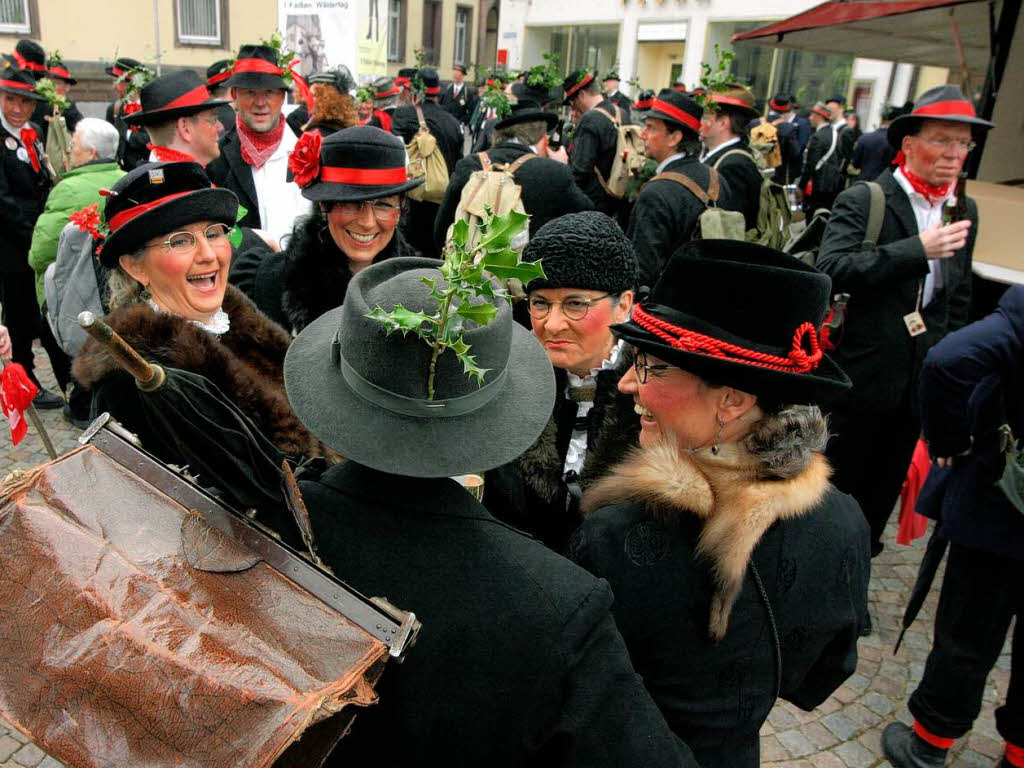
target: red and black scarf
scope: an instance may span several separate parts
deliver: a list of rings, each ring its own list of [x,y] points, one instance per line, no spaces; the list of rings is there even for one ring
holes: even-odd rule
[[[241,156],[246,163],[254,168],[259,169],[263,167],[277,149],[281,142],[285,125],[283,117],[279,118],[277,126],[266,133],[259,133],[246,126],[239,115],[236,119],[236,125],[240,143]]]

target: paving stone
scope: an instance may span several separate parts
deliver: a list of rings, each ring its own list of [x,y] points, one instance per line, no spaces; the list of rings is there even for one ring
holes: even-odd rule
[[[882,716],[890,714],[895,707],[892,700],[882,695],[876,691],[868,691],[860,700],[864,706],[876,714]]]
[[[827,749],[835,745],[838,741],[834,734],[819,722],[811,722],[800,727],[800,733],[819,751]]]
[[[873,752],[866,748],[858,741],[851,741],[842,744],[834,748],[832,752],[837,755],[848,768],[868,768],[874,764],[877,760],[876,756]]]
[[[40,748],[33,744],[29,743],[24,745],[12,756],[15,763],[26,768],[34,768],[39,765],[46,755]]]
[[[9,759],[16,751],[22,747],[22,743],[16,740],[9,735],[0,736],[0,763],[2,763]]]
[[[54,758],[48,755],[39,765],[37,768],[65,768],[64,764]]]
[[[789,755],[776,736],[762,736],[760,740],[760,756],[762,764],[766,762],[779,761],[787,759]]]
[[[777,738],[791,757],[803,757],[811,754],[817,751],[816,747],[797,729],[791,729],[777,733]]]
[[[857,723],[853,721],[842,712],[838,712],[825,716],[821,720],[822,724],[830,731],[841,741],[845,741],[855,736],[860,729]]]
[[[808,758],[810,762],[816,768],[845,768],[844,764],[840,758],[831,752],[821,752]]]

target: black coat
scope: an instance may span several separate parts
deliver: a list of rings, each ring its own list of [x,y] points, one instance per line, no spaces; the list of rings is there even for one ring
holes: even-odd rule
[[[618,90],[611,94],[607,94],[606,98],[610,101],[619,106],[621,110],[622,120],[623,124],[627,124],[632,122],[632,115],[631,113],[632,103],[629,98]]]
[[[855,184],[838,196],[824,235],[816,266],[831,277],[833,293],[850,293],[845,325],[833,357],[853,381],[853,387],[841,402],[843,410],[890,410],[898,406],[910,388],[915,388],[921,363],[928,349],[947,333],[964,325],[968,320],[971,291],[971,260],[978,227],[977,205],[968,197],[966,218],[972,220],[966,246],[949,259],[940,260],[944,286],[921,311],[928,332],[911,338],[902,318],[916,308],[919,289],[929,269],[910,201],[889,170],[876,179],[886,197],[885,214],[877,247],[865,250],[864,242],[869,208],[869,190],[865,184]]]
[[[721,178],[725,180],[730,191],[729,199],[723,200],[722,207],[728,210],[735,210],[744,213],[745,225],[748,230],[756,228],[759,208],[761,187],[764,178],[750,154],[749,145],[742,139],[739,144],[732,144],[727,147],[717,149],[706,156],[703,162],[717,170]]]
[[[209,163],[206,169],[207,175],[215,185],[229,189],[238,197],[239,204],[247,209],[247,214],[238,222],[242,227],[261,228],[258,198],[250,167],[242,158],[237,128],[222,135],[219,141],[220,156]]]
[[[705,209],[705,205],[684,186],[672,180],[663,179],[649,182],[642,188],[633,208],[625,235],[633,242],[640,271],[640,284],[653,287],[669,257],[680,246],[693,238],[697,224],[697,218]],[[709,168],[692,155],[671,161],[662,171],[680,173],[690,177],[706,192],[710,179]],[[720,199],[723,203],[729,199],[727,183],[720,177]]]
[[[796,126],[797,132],[797,137],[801,155],[806,148],[811,136],[814,131],[813,127],[808,119],[797,115],[789,124]]]
[[[531,216],[529,230],[531,237],[539,227],[552,219],[566,214],[592,209],[592,202],[576,185],[566,165],[550,159],[535,157],[516,169],[514,179],[521,188],[521,199],[524,210]],[[463,189],[473,173],[482,169],[479,157],[474,154],[461,159],[456,164],[434,225],[434,239],[438,246],[443,245],[448,228],[453,222]],[[491,162],[510,165],[524,155],[531,152],[530,148],[517,142],[508,141],[498,144],[486,153]]]
[[[566,457],[577,414],[577,404],[566,396],[566,373],[556,368],[556,388],[558,393],[551,418],[537,441],[519,458],[486,474],[484,505],[496,517],[535,537],[557,552],[564,552],[570,536],[582,521],[579,509],[579,498],[571,495],[563,475]],[[632,363],[632,355],[625,354],[618,368],[598,372],[594,403],[587,415],[587,451],[578,484],[584,490],[612,466],[624,458],[629,449],[638,445],[639,423],[632,398],[617,391],[616,385]]]
[[[261,312],[276,323],[286,328],[291,326],[282,306],[282,292],[284,265],[285,261],[282,253],[273,251],[259,235],[249,228],[242,226],[242,240],[238,248],[233,250],[228,280],[251,300]]]
[[[808,182],[812,182],[812,194],[805,199],[805,210],[812,212],[820,208],[832,209],[837,192],[829,190],[822,179],[830,174],[838,175],[840,164],[840,141],[830,124],[824,124],[812,135],[807,145],[801,174],[800,185],[805,188]],[[818,162],[827,157],[820,169],[817,168]],[[834,141],[836,147],[829,153]]]
[[[464,82],[457,98],[454,94],[454,83],[450,84],[443,89],[440,99],[440,105],[448,111],[462,124],[467,124],[474,111],[478,98],[476,92],[476,87],[468,83]]]
[[[0,255],[0,272],[7,273],[23,272],[33,274],[27,258],[36,221],[42,212],[53,181],[44,162],[44,145],[38,137],[35,143],[35,149],[40,162],[40,170],[34,170],[21,142],[20,134],[12,134],[0,127],[0,228],[3,232],[4,246]],[[39,127],[28,121],[24,126],[35,128],[40,138]],[[25,156],[25,160],[19,159],[19,151]]]
[[[618,131],[613,121],[607,117],[616,114],[615,107],[606,99],[582,116],[577,125],[568,149],[571,170],[578,186],[592,201],[596,210],[614,216],[620,205],[620,201],[605,192],[595,172],[595,165],[606,181],[609,176],[617,147]],[[603,110],[607,116],[596,114],[595,110]]]
[[[937,531],[940,536],[961,545],[1024,561],[1024,517],[995,485],[1006,467],[999,432],[1000,424],[1008,423],[1018,441],[1024,433],[1024,403],[1018,395],[1024,386],[1024,286],[1016,285],[1007,289],[994,313],[945,337],[930,350],[923,364],[920,390],[923,431],[933,457],[957,457],[951,470],[933,465],[918,501],[917,511],[939,521]]]
[[[124,171],[128,172],[149,161],[150,151],[147,145],[150,141],[148,133],[142,126],[132,126],[125,122],[122,116],[119,114],[113,118],[113,124],[118,131],[119,141],[116,157],[118,164]]]
[[[383,748],[399,746],[424,763],[457,766],[696,766],[688,750],[673,737],[633,670],[609,610],[613,598],[606,584],[494,519],[452,480],[409,478],[386,474],[349,462],[330,469],[317,481],[300,483],[322,558],[338,576],[367,596],[386,596],[393,604],[415,613],[424,626],[402,665],[388,665],[377,687],[380,703],[357,714],[352,730],[326,764],[332,766],[380,763]]]
[[[462,155],[463,135],[459,121],[434,101],[425,100],[420,104],[428,128],[436,140],[450,173]],[[419,130],[418,116],[414,106],[407,105],[398,108],[393,112],[391,132],[402,139],[407,145]]]
[[[500,121],[498,117],[493,117],[483,121],[476,134],[471,150],[473,154],[487,150],[491,146],[494,128],[495,124]]]
[[[896,153],[888,141],[886,128],[881,128],[862,135],[855,143],[851,162],[860,172],[856,180],[867,181],[872,181],[891,165]]]
[[[291,327],[298,333],[321,315],[343,303],[352,276],[347,257],[336,245],[330,235],[324,218],[316,213],[298,220],[283,256],[283,270],[280,288],[280,303]],[[394,256],[420,256],[405,240],[397,227],[391,241],[374,259],[375,263]]]
[[[784,185],[795,183],[801,172],[802,149],[799,139],[799,127],[792,122],[783,122],[776,126],[780,152],[782,159],[781,163],[776,168],[772,179],[777,183]]]
[[[611,505],[598,504],[570,542],[570,557],[596,575],[609,581],[615,595],[613,612],[636,668],[675,733],[689,745],[704,768],[750,768],[759,765],[759,730],[775,702],[775,692],[807,711],[822,703],[856,668],[858,631],[867,624],[867,589],[870,563],[867,526],[856,502],[827,484],[827,464],[819,458],[815,466],[788,480],[756,482],[736,474],[673,468],[672,457],[650,462],[643,453],[594,487]],[[738,592],[720,641],[711,640],[715,610],[722,591],[723,573],[736,574]],[[781,644],[782,676],[778,682],[776,651],[767,610],[754,577],[754,567],[762,580]],[[726,532],[717,543],[704,530]],[[713,500],[711,509],[705,509],[704,492]],[[588,510],[593,499],[588,493],[583,504]],[[650,498],[650,508],[634,499]]]

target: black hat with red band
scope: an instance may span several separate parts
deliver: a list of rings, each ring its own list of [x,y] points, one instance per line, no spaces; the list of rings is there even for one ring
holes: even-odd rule
[[[195,114],[230,102],[212,98],[202,78],[192,70],[184,70],[155,78],[140,91],[140,99],[142,110],[126,117],[128,124],[144,126],[158,124]]]
[[[795,105],[791,97],[787,94],[779,92],[769,100],[769,107],[771,111],[781,114],[787,114],[794,109]]]
[[[322,140],[318,132],[306,132],[299,140],[289,159],[289,169],[295,182],[301,188],[303,196],[312,201],[360,202],[401,194],[423,183],[424,179],[410,179],[407,174],[405,144],[397,137],[373,126],[353,126],[334,133]]]
[[[47,76],[45,51],[40,44],[31,40],[23,39],[18,41],[12,56],[14,67],[28,71],[37,80]]]
[[[563,88],[564,92],[563,103],[565,105],[569,104],[580,91],[595,81],[595,73],[589,70],[584,69],[572,72],[563,82]]]
[[[100,260],[108,269],[117,266],[120,255],[139,250],[147,241],[178,231],[188,225],[206,221],[233,226],[237,217],[238,201],[234,193],[225,188],[214,187],[198,163],[147,163],[126,174],[108,191],[101,191],[105,196],[104,219],[110,231],[100,251]]]
[[[680,126],[683,130],[684,134],[688,132],[694,135],[699,135],[700,124],[703,113],[702,107],[693,99],[687,95],[671,88],[661,90],[653,100],[649,109],[643,116],[644,119],[651,118],[657,119]]]
[[[72,75],[63,63],[51,65],[47,67],[46,76],[52,79],[60,80],[70,85],[75,85],[78,81]]]
[[[231,77],[224,82],[222,86],[238,88],[286,90],[290,87],[283,78],[284,70],[278,65],[278,53],[273,47],[264,45],[243,45],[233,66]]]
[[[994,127],[992,123],[977,116],[973,105],[965,96],[958,85],[944,85],[926,91],[918,100],[910,113],[895,118],[889,126],[887,132],[887,138],[890,145],[897,150],[902,149],[902,141],[905,136],[915,133],[924,119],[933,119],[967,124],[972,126],[972,132],[988,129]]]
[[[436,70],[424,68],[419,71],[419,76],[423,84],[424,90],[424,94],[429,97],[435,96],[439,96],[441,91],[439,75]]]
[[[142,66],[141,62],[133,58],[125,57],[120,57],[110,66],[105,68],[105,72],[109,75],[116,78],[120,77],[131,69]]]
[[[232,73],[232,62],[228,59],[222,59],[215,62],[208,67],[206,71],[206,84],[208,88],[216,88],[223,87],[223,83],[231,77]]]
[[[737,240],[705,240],[689,242],[674,253],[648,299],[635,305],[628,322],[612,326],[613,333],[638,349],[714,384],[733,387],[769,402],[788,404],[814,403],[827,400],[850,388],[850,378],[821,350],[819,334],[832,291],[830,277],[782,252]]]
[[[36,82],[35,76],[28,70],[6,67],[0,75],[0,91],[17,95],[39,101],[46,99],[35,90]]]

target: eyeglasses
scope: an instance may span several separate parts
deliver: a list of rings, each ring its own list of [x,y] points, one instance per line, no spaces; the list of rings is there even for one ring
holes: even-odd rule
[[[951,148],[955,148],[959,152],[966,154],[976,148],[977,144],[974,140],[970,140],[956,139],[948,137],[941,137],[929,138],[918,136],[917,138],[933,147],[941,150],[945,152]]]
[[[656,364],[652,365],[647,362],[647,354],[638,350],[634,359],[633,367],[639,383],[644,384],[647,382],[650,371],[663,371],[674,367],[667,364]]]
[[[531,296],[529,300],[529,314],[535,319],[543,319],[549,315],[552,305],[557,304],[561,306],[562,313],[571,320],[582,320],[587,314],[592,305],[612,295],[607,293],[601,296],[591,298],[580,296],[570,296],[561,301],[551,301],[539,296]]]
[[[162,244],[173,252],[181,254],[192,252],[198,246],[198,239],[196,234],[188,231],[173,232],[165,241],[149,244],[145,247],[155,247]],[[230,230],[227,226],[221,223],[216,223],[207,227],[202,233],[207,242],[212,246],[217,246],[229,244],[227,237]]]
[[[399,205],[382,200],[373,200],[357,202],[334,202],[330,209],[337,211],[346,218],[354,218],[362,214],[364,206],[369,206],[376,220],[382,222],[390,222],[396,219],[400,210]]]

